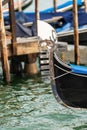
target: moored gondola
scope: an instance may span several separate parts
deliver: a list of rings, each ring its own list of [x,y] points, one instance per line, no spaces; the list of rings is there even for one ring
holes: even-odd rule
[[[58,53],[58,49],[54,49],[54,51],[52,46],[52,51],[50,51],[50,73],[52,88],[54,94],[56,99],[57,99],[57,101],[63,105],[76,108],[87,108],[87,67],[83,66],[73,65],[68,65],[65,63],[60,59],[59,60]]]
[[[40,26],[40,22],[38,25],[42,28],[39,28],[39,37],[41,38],[40,47],[44,45],[48,48],[49,56],[50,74],[52,89],[55,96],[55,97],[59,103],[65,106],[76,108],[87,108],[87,67],[85,66],[75,65],[71,64],[67,64],[65,63],[59,58],[58,54],[58,41],[56,39],[56,33],[53,27],[52,26],[44,22],[40,21],[42,25],[45,25],[43,29],[43,26]],[[50,33],[46,33],[49,34],[44,36],[43,32],[45,32],[46,31],[47,27]],[[45,43],[47,44],[44,44]]]

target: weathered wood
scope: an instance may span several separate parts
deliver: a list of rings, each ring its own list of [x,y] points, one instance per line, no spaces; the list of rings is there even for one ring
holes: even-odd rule
[[[35,15],[36,27],[37,35],[38,33],[38,22],[36,22],[40,19],[39,14],[39,9],[38,4],[38,0],[35,0]]]
[[[39,53],[40,49],[39,51],[38,42],[38,37],[36,38],[37,37],[32,37],[30,38],[18,38],[17,41],[17,52],[16,56],[19,55],[17,56],[22,55],[31,54],[35,53]],[[7,43],[5,44],[7,44],[7,48],[8,56],[9,58],[13,56],[14,56],[12,52],[12,50],[11,43],[9,39],[7,39]],[[1,53],[0,55],[0,60],[1,58]],[[0,46],[0,50],[1,52],[1,48]]]
[[[19,43],[21,44],[17,44],[17,55],[26,54],[38,53],[39,52],[38,45],[39,44],[32,42],[34,43],[29,43],[23,44]]]
[[[84,0],[85,8],[85,12],[87,12],[87,0]]]
[[[25,73],[30,74],[38,74],[38,70],[36,64],[37,55],[35,54],[28,54],[27,57],[27,62],[25,64]]]
[[[22,10],[22,1],[20,0],[18,0],[18,9],[20,13]]]
[[[17,50],[16,36],[16,24],[15,19],[14,8],[14,4],[13,0],[9,0],[9,8],[10,20],[10,24],[12,35],[12,40],[11,38],[12,44],[13,55],[14,54],[16,54]]]
[[[2,5],[4,5],[8,3],[10,1],[8,0],[4,0],[2,3]]]
[[[58,11],[56,9],[56,0],[53,0],[54,10],[54,12]]]
[[[78,27],[78,17],[77,4],[77,0],[73,0],[73,15],[74,29],[74,43],[75,57],[75,64],[80,64],[80,58],[79,45],[79,40]]]
[[[35,53],[39,53],[38,41],[39,40],[35,38],[34,40],[33,37],[31,38],[23,38],[17,39],[17,51],[16,55],[22,55]],[[7,44],[8,50],[8,56],[11,57],[13,55],[11,47],[11,44],[9,42],[11,41],[8,41],[8,46]]]
[[[0,50],[1,54],[2,63],[3,73],[4,79],[6,82],[10,82],[11,78],[10,80],[10,73],[8,60],[8,56],[6,44],[6,37],[4,25],[4,22],[2,8],[2,0],[0,0],[0,38],[1,52]]]

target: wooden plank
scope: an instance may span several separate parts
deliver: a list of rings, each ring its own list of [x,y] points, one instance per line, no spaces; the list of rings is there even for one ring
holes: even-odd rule
[[[6,82],[10,82],[11,78],[10,80],[10,73],[8,60],[8,56],[6,44],[6,37],[4,25],[4,22],[2,8],[2,1],[0,0],[0,41],[1,49],[0,53],[1,51],[2,63],[3,73],[4,79]]]
[[[38,40],[39,39],[33,38],[21,38],[17,39],[17,51],[16,55],[24,55],[28,54],[39,53]],[[7,45],[7,49],[8,57],[9,57],[13,56],[11,43],[9,39],[8,40]],[[0,57],[1,59],[1,55],[0,53]],[[1,52],[1,47],[0,50]]]
[[[45,71],[41,71],[41,75],[44,76],[50,75],[50,74],[49,70]]]
[[[40,67],[40,70],[49,70],[50,68],[50,66],[48,65],[44,65]]]
[[[38,53],[39,53],[39,51],[38,44],[36,43],[27,43],[23,44],[19,43],[21,44],[17,44],[17,55],[27,54]]]
[[[38,40],[39,39],[33,38],[21,38],[17,39],[17,51],[16,55],[22,55],[35,53],[39,53]],[[11,46],[10,42],[9,44],[10,40],[8,40],[8,46],[7,44],[8,50],[8,55],[9,57],[13,55],[12,52]]]

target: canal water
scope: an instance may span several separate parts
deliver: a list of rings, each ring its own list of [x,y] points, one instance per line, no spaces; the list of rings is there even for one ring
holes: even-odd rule
[[[50,81],[50,80],[43,82],[40,76],[31,76],[33,77],[19,78],[14,78],[12,83],[8,84],[10,85],[5,85],[1,80],[0,85],[0,130],[87,130],[87,110],[77,110],[66,108],[57,103],[52,92]]]
[[[87,110],[78,110],[66,108],[57,103],[52,92],[50,80],[48,80],[44,82],[39,75],[38,75],[30,77],[22,78],[15,77],[17,78],[13,78],[13,82],[8,85],[4,84],[1,79],[0,82],[0,130],[87,130]],[[48,0],[40,0],[40,8],[45,9],[47,4],[47,6],[49,6],[53,4],[49,2],[53,0]],[[34,9],[33,5],[26,10],[29,10]],[[44,1],[44,5],[43,2],[43,1]],[[0,79],[2,78],[1,76]]]

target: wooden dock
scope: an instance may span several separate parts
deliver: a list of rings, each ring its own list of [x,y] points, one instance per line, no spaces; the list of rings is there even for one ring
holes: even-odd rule
[[[25,62],[25,70],[27,73],[36,74],[37,72],[36,66],[35,65],[37,54],[38,52],[39,54],[39,49],[38,44],[39,40],[38,37],[22,38],[17,38],[16,35],[16,24],[14,8],[14,4],[13,0],[4,0],[4,2],[3,2],[0,0],[0,53],[0,59],[2,64],[3,76],[3,77],[6,82],[10,82],[11,80],[10,74],[11,72],[13,73],[20,74],[22,69],[20,62],[23,61]],[[73,15],[75,16],[73,20],[74,22],[74,35],[75,53],[75,63],[78,64],[79,64],[80,57],[79,48],[79,40],[78,25],[77,8],[76,0],[73,0]],[[3,4],[7,4],[6,3],[8,4],[9,12],[9,20],[10,24],[7,28],[6,26],[5,28],[2,8]],[[37,21],[39,18],[38,4],[38,0],[35,0],[35,10],[36,26],[36,30],[38,35],[38,29],[37,31],[38,24],[37,26]],[[46,22],[57,21],[55,20],[61,19],[61,17],[57,17],[52,19],[46,20]],[[54,11],[56,11],[56,0],[54,0]],[[30,26],[33,24],[31,23],[27,24],[25,24],[23,25]],[[11,64],[9,64],[9,59],[11,60]],[[87,5],[87,4],[86,0],[84,0],[86,5]],[[9,32],[8,33],[8,28],[11,31]]]
[[[17,48],[16,55],[23,55],[35,53],[39,53],[38,42],[38,37],[31,37],[29,38],[17,38]],[[10,40],[7,40],[7,45],[8,57],[14,56],[15,54],[14,55],[11,48],[13,47],[10,45],[12,45]]]
[[[24,68],[27,73],[34,74],[38,73],[36,66],[36,63],[37,53],[39,53],[38,41],[38,37],[36,36],[37,37],[21,38],[16,38],[16,26],[14,10],[14,5],[13,0],[4,0],[6,4],[7,2],[8,4],[9,9],[10,25],[10,34],[9,32],[7,36],[7,30],[5,29],[3,13],[2,8],[2,1],[0,0],[0,53],[1,51],[0,55],[0,59],[2,64],[3,76],[3,78],[8,84],[11,80],[11,73],[20,74],[22,70],[21,61],[24,61],[25,65],[25,68]],[[10,64],[9,62],[10,59]]]

